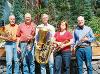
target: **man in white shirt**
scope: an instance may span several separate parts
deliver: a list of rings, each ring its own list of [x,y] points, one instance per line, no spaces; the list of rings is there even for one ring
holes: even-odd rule
[[[43,14],[42,17],[42,22],[43,24],[37,26],[36,33],[36,44],[37,42],[37,36],[39,29],[37,28],[42,27],[43,27],[47,29],[49,29],[50,35],[50,39],[52,39],[54,35],[55,31],[55,29],[52,25],[48,24],[48,22],[49,16],[47,14]],[[54,70],[53,72],[54,63],[53,52],[52,52],[49,58],[49,64],[50,74],[53,74]],[[46,64],[40,64],[41,68],[41,74],[46,74]]]

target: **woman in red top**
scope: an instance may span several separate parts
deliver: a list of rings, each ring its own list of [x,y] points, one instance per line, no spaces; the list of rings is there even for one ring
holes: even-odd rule
[[[58,43],[58,47],[57,48],[59,47],[61,49],[55,53],[55,63],[54,68],[55,66],[55,72],[54,70],[55,73],[53,74],[61,74],[61,67],[63,63],[64,65],[64,70],[65,68],[64,73],[65,74],[70,74],[70,66],[69,68],[71,57],[71,53],[70,46],[72,43],[72,34],[69,32],[68,32],[67,28],[68,30],[68,23],[65,21],[61,21],[58,27],[58,29],[54,36],[55,42],[57,45]],[[57,49],[55,49],[57,50],[59,49]]]

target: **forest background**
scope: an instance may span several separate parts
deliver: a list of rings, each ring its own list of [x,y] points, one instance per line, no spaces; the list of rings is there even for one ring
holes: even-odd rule
[[[41,14],[46,13],[50,16],[49,21],[49,23],[55,26],[56,27],[57,27],[57,23],[62,20],[67,20],[69,23],[69,27],[71,31],[77,24],[77,17],[80,16],[80,15],[85,17],[85,24],[89,26],[93,29],[93,32],[97,35],[99,35],[100,33],[100,0],[0,0],[0,21],[1,25],[3,20],[6,25],[8,22],[8,18],[10,14],[14,14],[16,17],[16,23],[18,24],[22,22],[23,22],[25,13],[29,12],[32,16],[33,21],[38,25],[41,23]],[[96,39],[100,41],[100,37],[96,37],[98,38]]]

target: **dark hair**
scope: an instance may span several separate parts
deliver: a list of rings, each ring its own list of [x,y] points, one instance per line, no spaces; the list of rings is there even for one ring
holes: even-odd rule
[[[65,21],[64,20],[60,21],[57,25],[57,31],[61,32],[59,31],[61,31],[61,26],[60,28],[61,24],[61,23],[65,22],[66,30],[67,32],[68,26],[68,21]]]

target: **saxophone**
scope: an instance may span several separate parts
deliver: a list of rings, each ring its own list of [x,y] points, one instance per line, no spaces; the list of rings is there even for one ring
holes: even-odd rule
[[[51,43],[50,40],[50,33],[48,29],[41,27],[43,28],[39,28],[38,35],[37,34],[38,38],[37,36],[38,39],[37,44],[35,46],[35,55],[36,61],[40,64],[44,64],[48,63],[48,60],[52,51],[52,48],[50,44]]]

